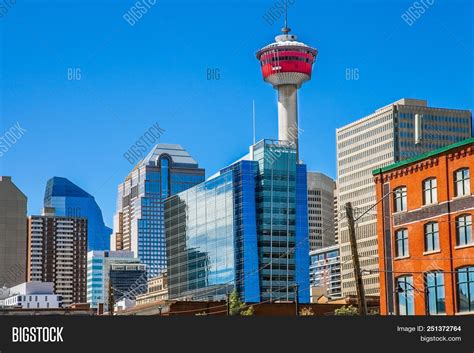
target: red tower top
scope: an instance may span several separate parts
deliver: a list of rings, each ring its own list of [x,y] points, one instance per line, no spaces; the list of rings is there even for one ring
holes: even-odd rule
[[[318,53],[317,49],[311,47],[301,42],[297,42],[297,35],[289,34],[290,29],[286,27],[282,29],[283,34],[276,36],[274,42],[264,47],[256,53],[256,57],[260,61],[263,78],[266,82],[271,83],[274,87],[283,84],[295,84],[299,88],[303,82],[310,80],[312,72],[312,67]]]

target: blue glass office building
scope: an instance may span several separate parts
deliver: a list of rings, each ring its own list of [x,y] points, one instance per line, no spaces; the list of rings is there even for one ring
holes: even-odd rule
[[[114,219],[114,231],[111,242],[112,250],[127,250],[132,251],[146,267],[149,278],[157,276],[167,268],[164,225],[164,216],[163,203],[166,198],[189,188],[205,180],[205,170],[198,167],[198,163],[179,144],[159,144],[155,146],[146,157],[135,166],[124,182],[118,186],[117,209]]]
[[[87,218],[88,222],[88,251],[95,250],[108,250],[110,245],[110,237],[112,230],[104,224],[102,213],[93,196],[88,193],[67,179],[60,177],[52,177],[47,183],[44,198],[44,208],[51,207],[55,208],[55,216],[61,216]]]
[[[263,140],[250,148],[250,153],[205,182],[167,199],[165,203],[165,221],[168,264],[169,298],[214,299],[221,298],[235,288],[244,302],[278,301],[294,301],[298,289],[298,301],[309,302],[309,254],[307,206],[306,166],[296,162],[296,149],[283,141]]]

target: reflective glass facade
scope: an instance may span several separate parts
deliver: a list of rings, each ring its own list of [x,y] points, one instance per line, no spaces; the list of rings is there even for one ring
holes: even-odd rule
[[[110,269],[112,264],[140,264],[139,260],[133,256],[133,252],[129,251],[90,251],[87,255],[87,302],[90,304],[92,308],[97,308],[99,303],[104,303],[104,310],[108,310],[108,300],[109,278]]]
[[[296,288],[300,288],[298,300],[309,303],[309,267],[306,166],[296,164],[296,149],[278,141],[264,140],[252,146],[250,154],[245,158],[222,170],[218,176],[166,200],[165,213],[170,298],[187,297],[194,298],[215,297],[228,293],[235,287],[245,302],[256,302],[268,300],[294,300]]]
[[[167,269],[164,224],[164,210],[163,201],[169,196],[185,190],[203,181],[205,172],[180,145],[158,144],[154,148],[144,160],[139,163],[119,187],[117,202],[117,211],[114,221],[114,233],[112,239],[112,249],[117,250],[131,250],[147,268],[148,277],[154,277]]]
[[[89,194],[85,191],[67,179],[60,177],[52,177],[47,183],[44,198],[44,207],[55,208],[55,216],[86,218],[88,222],[88,251],[95,250],[108,250],[110,245],[110,236],[113,230],[104,224],[102,213],[93,196]]]

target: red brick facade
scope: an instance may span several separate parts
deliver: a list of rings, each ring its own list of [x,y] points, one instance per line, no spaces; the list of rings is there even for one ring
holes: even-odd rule
[[[474,269],[474,238],[472,222],[474,218],[474,138],[433,152],[429,154],[374,171],[377,195],[377,200],[382,200],[377,206],[377,228],[379,255],[381,314],[413,314],[417,315],[440,314],[454,315],[474,313],[474,272],[466,276],[458,270],[470,271],[469,265]],[[400,191],[406,186],[406,198]],[[404,276],[408,276],[409,284],[404,284]],[[433,272],[438,272],[435,282]],[[400,211],[396,212],[397,200]],[[445,298],[443,305],[443,291]]]

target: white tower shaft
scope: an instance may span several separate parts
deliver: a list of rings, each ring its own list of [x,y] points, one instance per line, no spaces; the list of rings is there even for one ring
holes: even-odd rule
[[[297,85],[292,84],[277,85],[278,93],[278,124],[279,140],[284,140],[295,146],[298,159],[298,135],[299,131],[298,126],[297,103]]]

